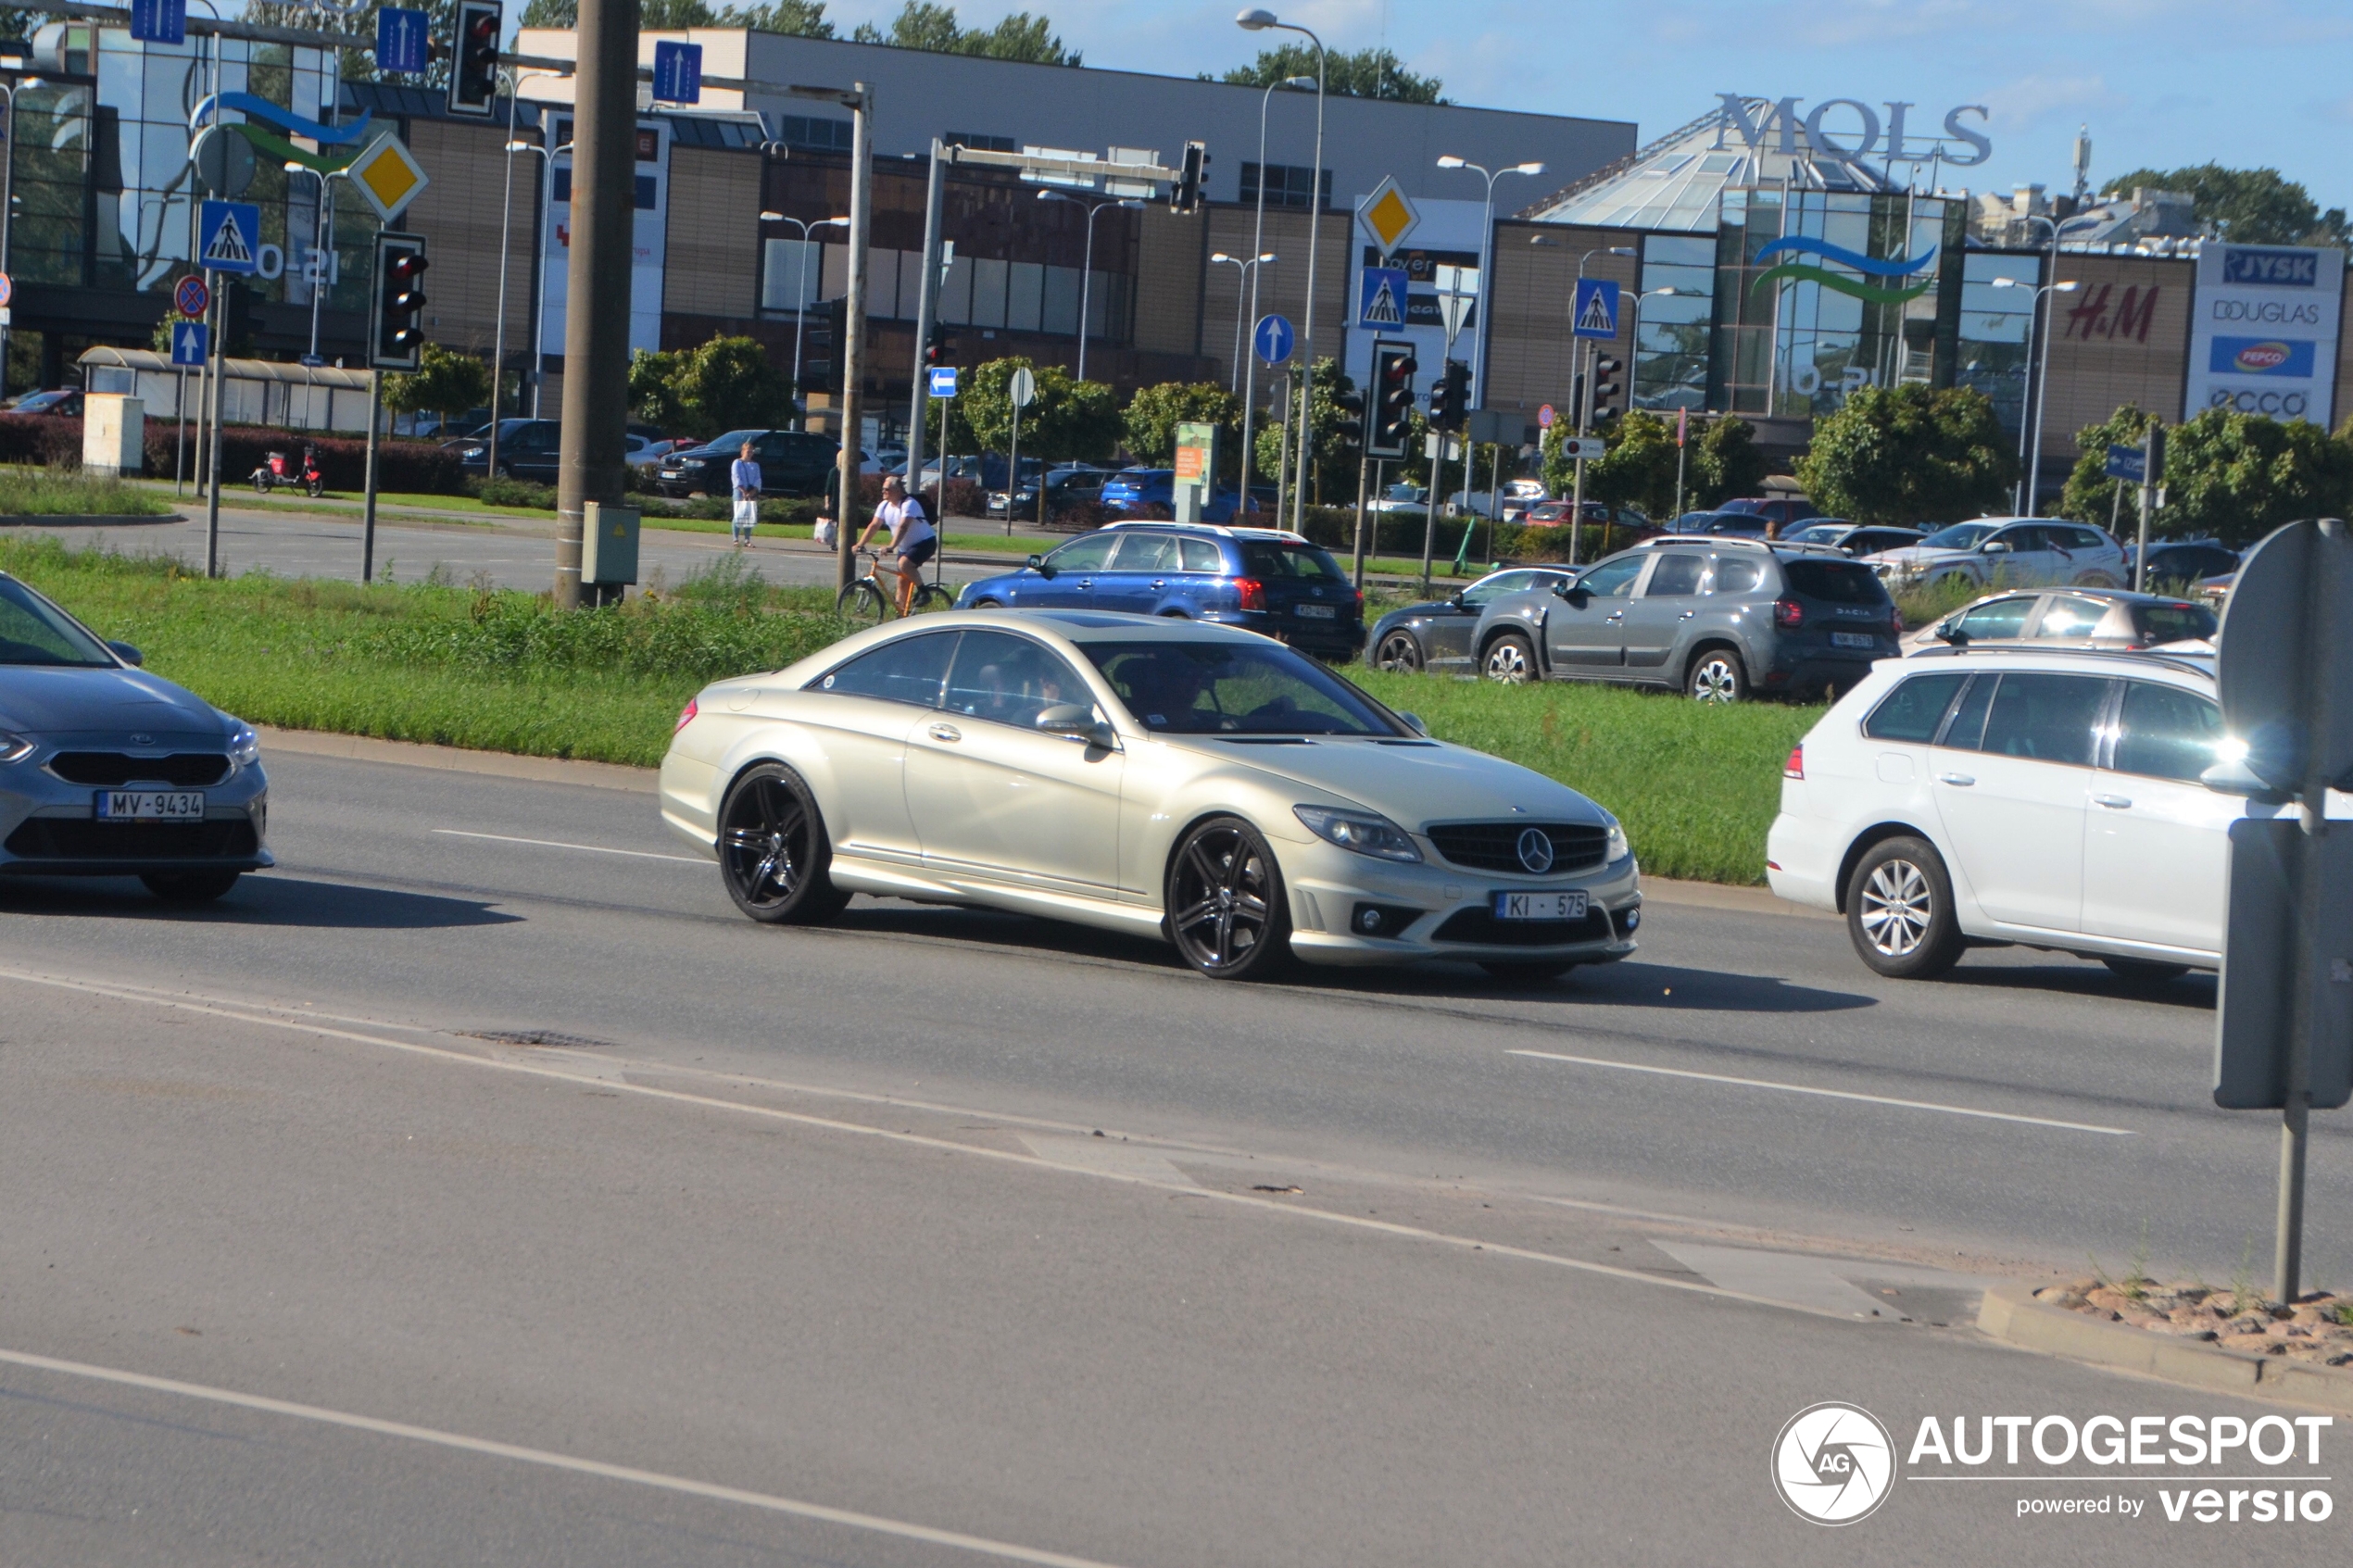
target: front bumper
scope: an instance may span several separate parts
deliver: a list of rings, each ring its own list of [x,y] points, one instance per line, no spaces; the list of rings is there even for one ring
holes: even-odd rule
[[[129,876],[215,871],[246,872],[269,868],[275,863],[266,846],[268,781],[258,763],[237,768],[220,784],[205,787],[207,812],[202,820],[186,822],[112,822],[95,817],[94,787],[66,783],[40,769],[37,758],[0,769],[0,877],[55,876]]]
[[[1511,876],[1454,867],[1438,859],[1411,864],[1380,860],[1317,842],[1286,841],[1276,847],[1290,895],[1294,954],[1312,964],[1364,967],[1428,960],[1599,963],[1616,961],[1635,951],[1642,900],[1638,863],[1633,856],[1583,872],[1542,878]],[[1582,922],[1512,922],[1494,921],[1488,909],[1491,892],[1582,889],[1589,895],[1589,917]],[[1378,909],[1391,929],[1381,935],[1367,935],[1355,928],[1361,913]]]

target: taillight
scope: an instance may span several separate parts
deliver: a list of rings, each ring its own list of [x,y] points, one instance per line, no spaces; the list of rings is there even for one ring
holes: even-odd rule
[[[1248,611],[1264,611],[1267,608],[1264,585],[1258,579],[1243,577],[1235,580],[1235,585],[1239,597],[1239,608]]]
[[[1783,598],[1774,601],[1772,608],[1774,625],[1784,628],[1795,628],[1804,624],[1804,610],[1801,603],[1793,599]]]
[[[690,698],[678,717],[673,727],[673,734],[681,730],[698,715],[698,708],[697,700]]]
[[[1805,776],[1803,751],[1802,742],[1792,748],[1782,769],[1784,778],[1803,780]]]

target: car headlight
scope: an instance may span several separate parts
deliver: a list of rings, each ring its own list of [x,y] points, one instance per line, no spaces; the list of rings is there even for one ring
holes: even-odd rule
[[[0,731],[0,763],[13,762],[20,759],[31,753],[35,747],[35,743],[31,738],[9,732]]]
[[[1309,829],[1330,843],[1357,853],[1397,861],[1418,862],[1423,859],[1409,834],[1384,817],[1368,811],[1301,805],[1294,807],[1294,815]]]
[[[238,721],[231,732],[228,743],[229,756],[239,766],[248,766],[258,762],[259,752],[258,737],[251,726]]]
[[[1630,845],[1622,824],[1612,816],[1607,822],[1605,845],[1605,863],[1613,864],[1630,855]]]

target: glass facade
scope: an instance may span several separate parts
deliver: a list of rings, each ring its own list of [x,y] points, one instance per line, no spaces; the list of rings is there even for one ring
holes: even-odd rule
[[[1647,409],[1707,408],[1709,353],[1715,306],[1717,240],[1712,236],[1650,234],[1643,241],[1641,261],[1641,303],[1633,374],[1632,406]]]
[[[1954,384],[1972,387],[1989,397],[2005,430],[2014,437],[2020,433],[2026,400],[2033,288],[2039,276],[2039,257],[1976,252],[1966,257],[1960,295]],[[2020,287],[1995,287],[1995,279],[2009,279]]]

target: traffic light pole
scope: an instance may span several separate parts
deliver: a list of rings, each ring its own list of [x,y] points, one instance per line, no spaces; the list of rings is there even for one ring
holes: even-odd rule
[[[839,469],[841,508],[837,546],[837,588],[847,588],[854,578],[854,543],[862,526],[852,521],[860,499],[859,489],[866,328],[867,268],[872,207],[872,89],[867,83],[858,82],[843,99],[853,110],[849,245],[849,273],[843,333]]]
[[[206,275],[211,289],[212,325],[209,330],[209,345],[212,369],[208,417],[207,483],[208,506],[206,541],[206,574],[208,580],[220,576],[219,551],[220,494],[221,425],[226,346],[223,331],[226,320],[225,293],[218,274],[208,268]]]
[[[383,370],[372,368],[370,372],[370,410],[365,460],[362,585],[372,583],[372,560],[377,518],[379,430],[382,420]]]
[[[579,0],[571,248],[569,254],[554,598],[561,609],[594,601],[598,591],[581,583],[585,502],[617,505],[623,500],[633,235],[639,9],[637,0]]]
[[[920,499],[928,398],[928,351],[937,319],[938,286],[937,261],[943,220],[946,160],[944,144],[935,136],[931,147],[912,376],[912,404],[908,426],[907,494]],[[945,420],[943,411],[940,483],[931,507],[933,526],[944,534],[948,476],[945,461]]]
[[[1367,507],[1369,476],[1376,460],[1363,455],[1360,446],[1359,483],[1356,499],[1353,574],[1353,585],[1361,596],[1364,584],[1367,549]]]
[[[1584,365],[1577,387],[1578,414],[1576,433],[1580,437],[1586,434],[1590,417],[1593,351],[1592,339],[1580,340]],[[1570,541],[1569,566],[1579,565],[1584,491],[1585,460],[1581,455],[1575,459]]]

